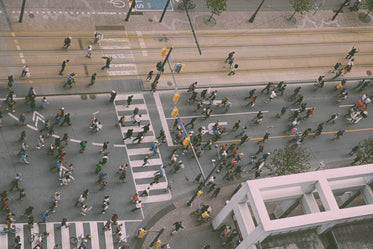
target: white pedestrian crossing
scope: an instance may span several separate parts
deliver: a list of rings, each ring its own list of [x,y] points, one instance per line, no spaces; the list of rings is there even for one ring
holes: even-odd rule
[[[7,249],[12,247],[7,247],[13,245],[15,236],[20,236],[21,249],[28,248],[34,248],[36,245],[36,241],[31,241],[29,237],[35,234],[41,234],[46,231],[50,232],[48,236],[44,238],[45,243],[42,244],[47,247],[45,248],[52,249],[56,244],[60,244],[60,248],[65,249],[75,249],[74,245],[71,242],[71,238],[80,236],[93,235],[88,244],[90,244],[89,248],[94,249],[111,249],[118,248],[121,244],[115,244],[115,235],[113,235],[113,230],[105,232],[103,227],[106,221],[85,221],[81,222],[69,222],[70,226],[67,228],[63,227],[57,230],[57,226],[61,223],[52,222],[37,224],[39,223],[35,223],[32,229],[25,223],[15,223],[17,230],[16,234],[12,236],[7,233],[0,235],[0,249]],[[118,224],[123,224],[121,231],[124,239],[128,233],[125,226],[133,222],[137,223],[142,221],[140,220],[117,220]],[[5,224],[0,224],[0,229],[2,230],[7,227]]]
[[[135,108],[138,108],[141,115],[141,127],[135,126],[127,126],[121,127],[122,136],[124,137],[128,129],[132,129],[136,132],[141,132],[144,124],[150,124],[149,131],[144,137],[139,145],[137,140],[133,142],[134,137],[130,139],[125,140],[126,149],[129,161],[129,164],[134,181],[137,193],[141,192],[149,186],[156,174],[159,168],[163,166],[162,159],[159,151],[152,157],[151,157],[146,165],[142,167],[144,161],[138,158],[144,157],[153,153],[149,144],[157,140],[149,115],[145,100],[143,94],[118,94],[114,102],[116,112],[118,118],[124,114],[127,122],[132,120],[131,114]],[[156,183],[151,186],[149,198],[142,197],[143,203],[171,200],[171,192],[166,191],[168,183],[166,174],[163,171],[163,176],[159,183]],[[134,95],[133,100],[134,103],[127,107],[126,102],[129,95]],[[149,171],[150,167],[158,169]],[[141,182],[141,184],[137,184],[136,182]],[[164,193],[161,192],[163,188]]]
[[[100,48],[103,52],[103,55],[107,57],[113,57],[113,61],[110,66],[110,68],[106,71],[108,75],[112,76],[129,75],[137,75],[137,66],[135,62],[135,58],[132,52],[131,47],[130,40],[127,38],[105,38],[99,44]],[[115,54],[113,50],[119,50]]]

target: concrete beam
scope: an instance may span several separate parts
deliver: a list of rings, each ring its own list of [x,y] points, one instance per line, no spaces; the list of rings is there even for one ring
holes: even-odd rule
[[[373,192],[369,185],[366,185],[361,191],[362,194],[365,202],[367,204],[373,204]]]
[[[339,210],[339,208],[334,195],[326,179],[321,179],[317,182],[316,187],[317,190],[319,195],[325,209],[326,210],[331,210],[335,211]]]
[[[255,229],[255,225],[250,211],[247,203],[243,204],[240,204],[234,205],[233,212],[234,214],[243,238],[244,239]]]
[[[299,199],[291,199],[293,200],[289,200],[285,201],[278,206],[273,213],[275,218],[278,219],[286,217],[290,213],[299,205]]]
[[[308,194],[304,194],[301,200],[301,203],[305,214],[317,213],[321,211],[320,210],[316,201],[312,193],[306,193]]]
[[[237,249],[245,249],[252,248],[253,245],[259,241],[262,242],[266,237],[270,235],[270,234],[264,231],[262,226],[257,226],[252,233],[248,234],[250,235],[244,239],[243,240],[236,248]]]
[[[324,233],[328,231],[333,228],[336,224],[338,224],[337,222],[333,221],[322,225],[316,229],[317,234],[319,234],[319,235]]]

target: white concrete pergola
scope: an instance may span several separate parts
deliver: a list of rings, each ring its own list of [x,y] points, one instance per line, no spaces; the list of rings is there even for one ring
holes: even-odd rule
[[[262,242],[267,236],[313,228],[317,228],[317,233],[321,234],[331,229],[334,225],[373,217],[373,192],[369,184],[373,183],[373,164],[310,172],[284,176],[253,180],[243,182],[240,189],[212,221],[213,228],[217,229],[234,215],[243,239],[237,249],[254,249],[257,242]],[[271,220],[265,204],[269,202],[282,202],[274,212],[275,219]],[[358,196],[363,196],[364,205],[352,207],[345,207]],[[303,214],[291,217],[286,217],[299,203],[303,210]]]

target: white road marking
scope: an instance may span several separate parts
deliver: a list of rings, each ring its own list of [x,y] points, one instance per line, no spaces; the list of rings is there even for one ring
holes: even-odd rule
[[[120,148],[124,148],[127,146],[123,144],[115,144],[112,146]]]
[[[109,46],[100,46],[101,49],[108,50],[124,49],[130,49],[130,46],[121,46],[123,45],[116,46],[113,45]]]
[[[341,105],[338,107],[351,107],[355,105],[351,104],[349,105]]]
[[[32,130],[38,131],[37,127],[32,126],[28,124],[26,126],[29,128],[34,129]]]
[[[140,184],[136,186],[137,191],[139,192],[143,191],[148,187],[150,187],[150,190],[153,190],[166,189],[168,185],[168,182],[161,182],[157,183],[152,184],[154,185],[146,184]]]
[[[153,136],[145,136],[143,140],[142,139],[141,143],[148,143],[155,142],[156,138]],[[127,144],[136,144],[138,143],[137,139],[135,142],[132,142],[135,137],[132,137],[131,140],[127,140],[129,139],[125,140],[126,145]]]
[[[134,112],[132,111],[136,108],[141,109],[146,109],[146,105],[144,104],[132,104],[128,107],[125,105],[117,105],[116,108],[117,106],[117,111],[129,111]]]
[[[157,158],[155,159],[149,159],[147,164],[143,167],[158,165],[161,165],[162,163],[162,162],[161,158]],[[142,166],[144,162],[143,160],[132,160],[131,163],[131,167],[142,167]]]
[[[137,70],[128,70],[126,71],[107,71],[107,74],[111,76],[122,75],[137,75]]]
[[[141,127],[137,126],[123,126],[125,127],[121,127],[121,131],[122,133],[126,133],[129,129],[133,129],[133,132],[140,132],[144,129],[140,126]]]
[[[62,247],[64,249],[70,249],[70,241],[69,228],[65,228],[65,226],[61,227],[61,239],[62,243],[61,241]]]
[[[11,113],[8,113],[9,116],[18,121],[18,118]]]
[[[136,33],[138,37],[140,48],[142,49],[141,51],[143,56],[148,56],[148,54],[146,48],[145,42],[143,38],[142,37],[142,32],[140,31],[136,31]]]
[[[104,235],[105,234],[106,249],[114,249],[113,244],[113,242],[112,231],[105,231]]]
[[[141,114],[141,120],[145,120],[143,121],[149,120],[149,115],[147,114]],[[126,122],[129,121],[133,121],[132,116],[133,115],[125,115],[125,118]]]
[[[115,101],[122,100],[127,100],[128,96],[134,95],[133,96],[133,100],[138,99],[143,99],[143,95],[142,94],[138,94],[134,93],[132,94],[120,94],[116,96]],[[127,103],[126,101],[125,105]]]
[[[5,235],[1,235],[0,238],[0,246],[1,244],[4,248],[8,248],[8,234],[3,234]],[[0,224],[0,229],[2,230],[7,227],[5,224]]]
[[[174,145],[173,142],[169,129],[164,112],[163,107],[161,102],[160,97],[158,92],[157,92],[153,94],[155,101],[158,112],[162,126],[163,130],[164,130],[168,146],[172,146]]]
[[[78,222],[76,223],[75,224],[76,237],[79,237],[81,234],[83,238],[85,236],[84,233],[83,223],[82,222]]]
[[[92,145],[99,146],[101,146],[102,148],[103,144],[104,143],[98,143],[92,142]]]
[[[48,223],[47,223],[46,224],[46,231],[50,232],[49,233],[47,240],[47,248],[53,248],[55,244],[54,226],[54,224]]]
[[[139,148],[137,149],[127,149],[127,153],[129,156],[138,155],[150,154],[154,152],[152,151],[148,148]]]
[[[143,172],[136,172],[132,173],[134,179],[139,179],[150,178],[154,178],[155,174],[158,171],[145,171]],[[135,185],[136,187],[136,184]]]
[[[81,141],[82,140],[70,139],[71,143],[72,142],[80,143]]]
[[[91,241],[92,249],[99,249],[99,244],[98,231],[97,222],[89,222],[90,229],[90,233],[96,235],[91,238]]]
[[[215,117],[226,116],[241,115],[245,115],[256,114],[259,112],[242,112],[240,113],[230,113],[218,114],[210,115],[210,117]],[[182,116],[178,118],[183,119],[200,118],[204,118],[204,116]],[[168,117],[170,118],[166,118],[166,120],[173,119],[172,117]],[[262,111],[262,113],[266,113],[269,111]]]
[[[160,202],[169,200],[173,197],[171,197],[171,193],[169,191],[168,193],[161,195],[156,195],[143,197],[139,197],[139,198],[143,203],[147,203]]]

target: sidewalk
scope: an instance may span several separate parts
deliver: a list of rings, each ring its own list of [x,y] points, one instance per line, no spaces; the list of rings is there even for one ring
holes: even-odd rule
[[[208,197],[213,193],[207,194],[207,189],[203,189],[204,193],[201,197],[197,197],[193,202],[191,207],[186,206],[186,202],[190,200],[191,196],[184,197],[171,203],[165,203],[146,217],[140,226],[150,230],[145,238],[132,241],[131,248],[138,249],[147,249],[158,233],[153,231],[159,231],[163,228],[166,228],[160,237],[162,244],[169,243],[171,248],[172,249],[190,249],[188,248],[199,249],[208,243],[212,249],[220,249],[231,248],[222,246],[219,238],[216,232],[212,231],[211,222],[205,223],[198,226],[195,215],[190,215],[190,213],[199,208],[200,205],[207,204],[212,208],[212,217],[216,216],[220,210],[224,207],[225,201],[230,200],[233,192],[238,185],[238,183],[234,183],[226,186],[217,186],[222,188],[217,198]],[[177,221],[182,221],[184,229],[180,230],[171,236],[170,233],[174,227],[173,224]],[[198,184],[194,183],[197,189]]]

